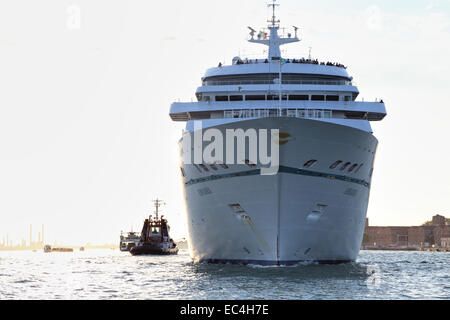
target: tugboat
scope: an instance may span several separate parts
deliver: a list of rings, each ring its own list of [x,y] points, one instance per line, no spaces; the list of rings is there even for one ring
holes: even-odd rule
[[[129,250],[132,255],[161,255],[178,254],[178,248],[176,244],[169,235],[170,228],[167,220],[163,218],[165,216],[158,217],[158,213],[159,208],[164,202],[158,199],[153,201],[155,205],[155,218],[154,220],[151,214],[148,219],[145,219],[141,234],[140,242]]]

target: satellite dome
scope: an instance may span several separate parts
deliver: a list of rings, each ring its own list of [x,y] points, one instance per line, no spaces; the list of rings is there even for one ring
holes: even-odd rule
[[[238,56],[237,56],[232,59],[232,63],[233,65],[238,64],[236,63],[242,59]]]

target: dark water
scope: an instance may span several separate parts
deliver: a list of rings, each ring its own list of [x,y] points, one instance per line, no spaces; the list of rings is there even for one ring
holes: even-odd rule
[[[187,251],[182,250],[179,255],[162,257],[150,256],[135,257],[117,250],[88,250],[84,252],[62,253],[22,252],[0,252],[0,299],[450,299],[450,253],[422,252],[362,251],[356,263],[340,265],[324,265],[308,264],[286,267],[271,267],[228,265],[193,264]]]

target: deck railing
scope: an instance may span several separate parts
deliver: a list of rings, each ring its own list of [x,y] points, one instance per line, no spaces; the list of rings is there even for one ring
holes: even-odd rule
[[[276,80],[250,80],[234,81],[222,80],[218,81],[210,80],[203,81],[202,86],[210,86],[233,85],[243,85],[248,84],[252,85],[267,84],[279,84]],[[342,80],[334,81],[336,80],[282,80],[282,84],[306,85],[345,85],[352,86],[356,85],[350,81]]]
[[[304,118],[332,118],[333,116],[332,110],[303,109],[246,109],[242,110],[224,110],[224,118],[251,118],[274,117],[285,116],[289,117]]]

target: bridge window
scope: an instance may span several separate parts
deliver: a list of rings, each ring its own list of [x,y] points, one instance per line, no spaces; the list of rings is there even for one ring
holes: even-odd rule
[[[335,169],[338,165],[342,163],[344,161],[339,160],[337,161],[330,166],[330,169]]]
[[[290,95],[289,98],[289,100],[309,100],[309,96],[307,95]]]
[[[339,101],[339,96],[337,95],[327,95],[326,97],[326,101]]]
[[[303,166],[303,167],[308,168],[310,167],[318,161],[316,160],[310,160],[306,162]]]
[[[246,101],[263,100],[266,100],[266,96],[264,95],[246,95],[245,98]]]
[[[324,101],[325,99],[324,95],[312,95],[311,98],[312,101]]]
[[[267,100],[279,101],[279,95],[267,95]],[[287,95],[282,95],[281,99],[283,100],[287,100]]]
[[[215,96],[215,101],[229,101],[228,96]]]
[[[230,101],[243,101],[243,96],[241,95],[231,95],[230,97]]]

